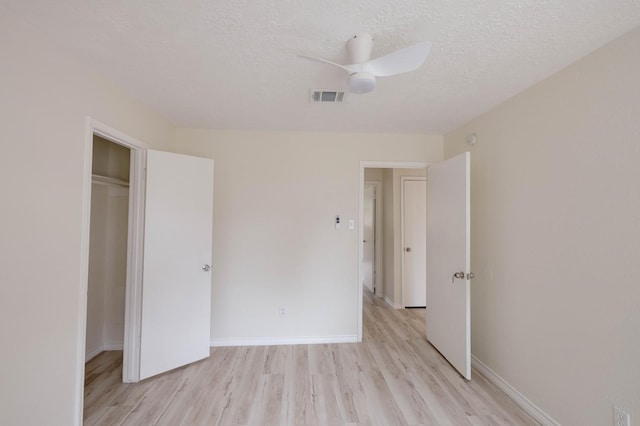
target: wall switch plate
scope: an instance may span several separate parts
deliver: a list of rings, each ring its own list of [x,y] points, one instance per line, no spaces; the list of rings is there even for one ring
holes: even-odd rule
[[[348,226],[349,230],[354,230],[355,228],[355,223],[354,219],[350,219],[348,223]]]
[[[286,309],[284,307],[280,307],[279,310],[279,317],[286,317]]]
[[[615,406],[614,407],[614,426],[630,426],[630,415],[621,409]]]

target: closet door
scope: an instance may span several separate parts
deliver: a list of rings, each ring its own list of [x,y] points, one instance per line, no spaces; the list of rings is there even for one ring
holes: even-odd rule
[[[213,197],[213,160],[158,151],[148,150],[147,165],[142,302],[142,311],[140,345],[140,380],[210,356],[209,355],[210,339],[212,221]]]

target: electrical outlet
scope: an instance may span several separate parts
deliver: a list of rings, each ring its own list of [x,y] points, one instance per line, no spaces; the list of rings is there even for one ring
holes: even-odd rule
[[[285,308],[284,307],[280,307],[279,310],[279,316],[282,317],[286,317],[286,315],[287,313]]]
[[[621,409],[615,406],[614,407],[614,426],[630,426],[630,415]]]

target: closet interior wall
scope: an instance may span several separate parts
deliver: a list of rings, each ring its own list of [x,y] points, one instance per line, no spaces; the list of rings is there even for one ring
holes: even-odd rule
[[[130,150],[124,147],[94,135],[93,151],[90,229],[89,272],[87,302],[86,362],[105,350],[122,350],[124,333],[124,318],[127,260],[127,246],[129,199]]]

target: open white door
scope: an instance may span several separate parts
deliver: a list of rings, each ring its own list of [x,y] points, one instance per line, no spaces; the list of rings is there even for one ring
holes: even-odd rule
[[[140,380],[209,356],[210,338],[211,263],[213,191],[213,160],[152,150],[147,151],[147,167],[143,277],[141,333],[140,340]]]
[[[470,339],[470,177],[470,153],[466,152],[441,163],[429,166],[427,170],[427,302],[426,321],[427,339],[466,379],[471,380]]]

